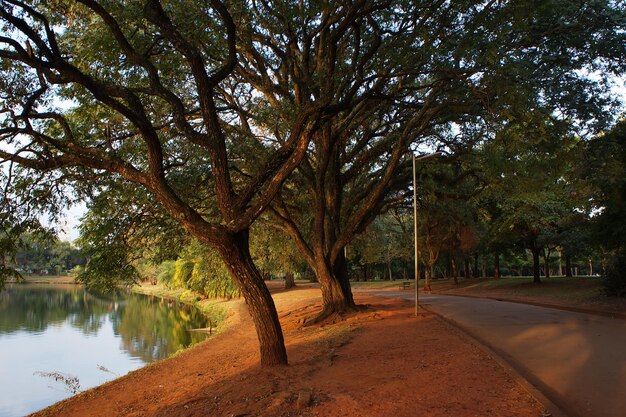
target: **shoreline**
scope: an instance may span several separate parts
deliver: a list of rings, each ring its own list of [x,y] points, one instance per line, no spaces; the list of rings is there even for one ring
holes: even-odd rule
[[[172,357],[152,364],[34,414],[35,416],[82,417],[109,415],[131,417],[165,416],[172,417],[241,415],[276,417],[290,415],[340,417],[347,415],[396,416],[493,415],[515,415],[519,417],[536,417],[545,408],[487,354],[459,335],[432,314],[424,312],[418,320],[412,316],[413,307],[406,301],[358,294],[358,302],[368,308],[338,321],[317,326],[303,326],[306,321],[321,311],[321,294],[319,289],[296,289],[273,294],[285,336],[290,362],[289,367],[261,368],[258,357],[258,342],[252,321],[242,300],[231,301],[232,310],[223,329],[219,334]],[[411,395],[416,401],[407,401]]]
[[[212,335],[222,331],[223,324],[226,322],[228,317],[232,314],[233,302],[238,300],[214,299],[203,298],[197,294],[185,290],[177,289],[169,289],[159,284],[155,285],[148,284],[150,286],[135,285],[129,289],[129,291],[146,296],[152,296],[185,304],[196,308],[209,319],[209,323],[212,329]],[[199,331],[199,329],[187,329],[190,331]],[[210,320],[216,318],[215,324]]]

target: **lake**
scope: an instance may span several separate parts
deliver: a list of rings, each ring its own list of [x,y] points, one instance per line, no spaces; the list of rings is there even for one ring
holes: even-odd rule
[[[75,392],[96,386],[157,360],[162,359],[207,337],[205,332],[190,332],[189,329],[206,328],[208,319],[193,307],[168,300],[131,293],[103,296],[91,295],[81,286],[24,284],[20,285],[8,285],[5,291],[0,292],[0,417],[24,416],[70,396]]]

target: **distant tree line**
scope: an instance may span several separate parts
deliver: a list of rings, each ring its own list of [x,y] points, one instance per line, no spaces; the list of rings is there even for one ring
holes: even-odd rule
[[[624,252],[626,153],[625,123],[621,122],[609,131],[587,140],[565,135],[553,120],[544,120],[542,125],[530,124],[510,130],[489,141],[476,140],[471,147],[420,165],[418,171],[418,217],[421,278],[429,285],[430,279],[449,279],[511,276],[533,276],[535,283],[553,276],[602,276],[607,295],[626,295]],[[382,212],[345,250],[349,278],[354,281],[367,280],[412,279],[414,275],[412,198],[407,197]],[[294,276],[315,280],[315,274],[286,238],[266,224],[252,229],[251,251],[265,278]],[[181,251],[177,261],[166,262],[161,268],[172,272],[159,274],[159,279],[169,285],[192,288],[208,295],[216,292],[210,286],[229,281],[221,263],[207,261],[206,250],[196,246]],[[205,270],[203,283],[198,287],[196,267],[200,262],[212,266]],[[180,278],[183,263],[190,265],[185,279]],[[411,194],[411,184],[406,182],[407,196]]]
[[[421,278],[427,279],[448,278],[464,278],[512,276],[533,276],[535,283],[541,283],[541,277],[587,275],[602,275],[607,295],[626,296],[626,270],[624,261],[626,212],[626,122],[620,122],[612,129],[588,140],[566,135],[551,121],[549,126],[526,125],[498,135],[494,140],[476,142],[472,147],[454,155],[420,165],[417,187]],[[368,279],[412,278],[414,273],[413,258],[413,230],[412,201],[407,199],[377,218],[347,250],[352,280]]]
[[[28,234],[23,240],[22,244],[15,254],[14,258],[9,262],[14,264],[19,273],[26,275],[62,275],[68,273],[77,267],[83,267],[86,263],[86,258],[81,250],[68,241],[63,241],[56,238],[40,239]]]

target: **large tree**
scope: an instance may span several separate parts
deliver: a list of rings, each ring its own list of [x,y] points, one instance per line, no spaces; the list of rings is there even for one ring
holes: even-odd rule
[[[308,146],[312,129],[329,108],[321,104],[310,105],[282,121],[288,124],[288,134],[279,141],[266,141],[263,133],[250,130],[244,135],[232,135],[233,115],[238,115],[240,124],[246,124],[245,112],[233,112],[222,91],[233,87],[250,92],[252,85],[242,86],[232,71],[239,65],[237,25],[225,4],[218,0],[200,4],[151,0],[145,2],[80,0],[59,2],[7,0],[0,5],[0,17],[3,27],[0,36],[1,138],[0,162],[11,162],[9,178],[27,178],[31,183],[19,197],[35,199],[47,196],[42,191],[61,183],[72,185],[78,192],[104,193],[109,180],[124,180],[146,189],[154,204],[189,234],[217,249],[246,300],[258,333],[262,365],[285,364],[287,360],[282,333],[272,299],[249,253],[249,228],[272,199],[285,179],[300,162]],[[255,143],[256,164],[244,173],[233,169],[230,146],[239,148]],[[235,13],[247,5],[238,3],[231,6]],[[11,180],[3,190],[11,190]]]
[[[260,26],[249,26],[250,42],[242,45],[251,66],[258,68],[258,76],[252,76],[265,96],[268,114],[278,130],[295,109],[324,98],[334,104],[337,112],[318,125],[306,157],[275,200],[270,213],[276,225],[289,233],[321,283],[324,306],[323,316],[355,309],[345,266],[344,247],[374,219],[385,206],[403,198],[409,179],[410,164],[403,157],[412,143],[455,148],[457,132],[482,130],[493,137],[493,128],[522,113],[541,109],[558,112],[563,119],[577,115],[581,120],[602,123],[601,108],[608,103],[599,83],[579,75],[587,71],[622,72],[624,51],[624,11],[610,2],[506,2],[364,1],[341,5],[279,1],[269,5],[257,4],[250,14],[262,16]],[[274,66],[267,66],[266,52],[276,58]],[[266,36],[280,32],[283,36]]]
[[[580,70],[614,72],[622,69],[624,46],[623,16],[611,2],[550,1],[460,2],[391,0],[360,0],[352,2],[238,1],[226,4],[216,0],[200,4],[152,0],[143,2],[82,0],[38,1],[5,0],[0,7],[3,109],[0,131],[3,144],[0,157],[24,166],[21,176],[37,179],[35,190],[60,181],[95,184],[97,194],[104,176],[127,180],[147,190],[157,206],[190,234],[219,251],[249,304],[261,343],[261,357],[264,364],[287,362],[282,337],[272,300],[249,254],[249,227],[272,201],[276,221],[291,233],[321,281],[326,314],[354,307],[342,249],[389,201],[402,196],[408,165],[401,159],[411,141],[430,137],[443,125],[484,121],[484,116],[557,103],[564,118],[595,107],[595,101],[583,99],[600,84],[578,76]],[[298,176],[276,196],[290,173],[299,166]],[[46,172],[37,178],[31,172]]]

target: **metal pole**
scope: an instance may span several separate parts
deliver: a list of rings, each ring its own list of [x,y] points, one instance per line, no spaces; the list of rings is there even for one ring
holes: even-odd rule
[[[415,272],[415,316],[418,317],[419,315],[419,277],[418,258],[419,254],[418,247],[418,228],[417,205],[417,194],[416,187],[417,189],[416,170],[416,159],[414,154],[412,154],[413,160],[413,199],[414,231],[414,250]]]

